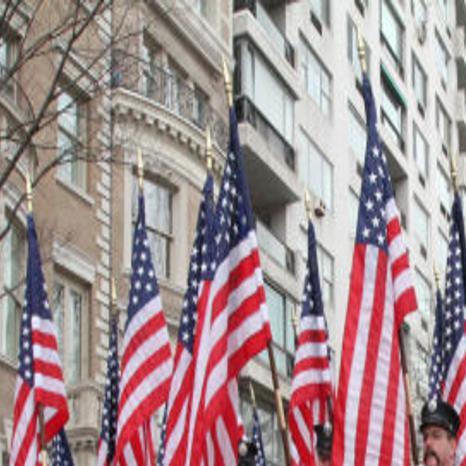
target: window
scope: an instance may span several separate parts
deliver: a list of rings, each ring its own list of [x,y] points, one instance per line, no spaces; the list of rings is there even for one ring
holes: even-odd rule
[[[449,177],[446,175],[440,165],[437,165],[437,188],[439,196],[440,205],[440,209],[443,216],[448,220],[449,218],[450,207],[452,200]]]
[[[347,21],[347,52],[348,58],[353,67],[356,77],[359,82],[362,82],[362,73],[358,51],[358,37],[356,25],[348,14]],[[370,50],[368,46],[366,41],[364,39],[366,58],[366,60],[368,71],[370,70]]]
[[[427,20],[427,8],[426,4],[424,0],[411,0],[411,9],[412,13],[417,25],[418,26],[425,23]]]
[[[438,229],[438,238],[436,255],[435,264],[440,272],[440,276],[443,280],[444,273],[446,269],[447,263],[448,244],[448,240],[446,236]]]
[[[381,17],[381,35],[382,43],[387,50],[394,66],[395,66],[400,74],[403,75],[403,27],[401,22],[392,6],[387,0],[382,0]]]
[[[201,15],[205,17],[207,14],[207,0],[194,0],[194,9]]]
[[[442,86],[446,89],[448,81],[448,68],[450,57],[446,47],[441,39],[439,35],[436,30],[435,39],[435,48],[436,62],[439,73],[440,73]]]
[[[322,289],[322,296],[324,307],[324,309],[333,308],[333,302],[334,295],[333,291],[334,283],[334,261],[332,256],[324,249],[318,244],[317,255],[319,267],[321,285]]]
[[[85,190],[87,185],[86,172],[86,165],[81,152],[86,136],[86,125],[87,121],[86,110],[84,103],[79,101],[76,97],[63,90],[58,97],[58,139],[57,143],[59,156],[61,161],[58,167],[58,176],[65,181]]]
[[[250,44],[244,41],[239,43],[238,50],[241,50],[241,93],[249,98],[254,104],[270,125],[289,143],[293,143],[294,111],[294,99],[291,94],[283,83],[275,74],[267,63],[253,48]]]
[[[301,55],[302,59],[301,68],[303,78],[307,92],[312,98],[325,116],[329,116],[331,109],[331,77],[329,73],[318,58],[303,39],[301,41]]]
[[[295,349],[295,345],[294,332],[292,324],[292,317],[297,305],[293,300],[284,293],[278,290],[267,283],[265,283],[266,300],[268,308],[273,340],[275,359],[278,371],[282,374],[288,377],[292,377],[293,365],[293,356]],[[268,362],[268,352],[263,352],[260,357],[263,360]]]
[[[168,278],[170,265],[169,261],[170,255],[170,246],[172,239],[172,191],[166,187],[158,183],[145,179],[144,182],[144,193],[146,209],[145,214],[146,226],[148,238],[152,255],[153,264],[157,277]],[[135,179],[133,185],[133,194],[132,217],[133,224],[136,222],[138,209],[138,191],[137,180]]]
[[[358,196],[351,187],[349,190],[349,212],[350,221],[349,226],[350,238],[354,241],[357,225],[359,206],[360,201]]]
[[[414,123],[413,130],[413,150],[415,162],[419,172],[421,182],[424,186],[429,174],[428,171],[429,162],[428,149],[428,145],[426,140],[416,125]]]
[[[157,102],[165,104],[164,81],[165,83],[164,74],[162,68],[162,50],[160,46],[153,41],[151,37],[144,33],[142,49],[142,59],[141,63],[142,71],[143,91],[146,96],[157,101]]]
[[[333,210],[333,167],[303,131],[302,134],[302,153],[300,174],[303,181],[311,191],[316,196],[325,203],[328,210]]]
[[[310,0],[311,13],[314,17],[318,19],[321,24],[326,24],[328,27],[330,24],[330,0]]]
[[[14,65],[16,61],[17,57],[17,40],[11,35],[7,34],[0,38],[0,79],[6,76],[8,72]],[[10,78],[4,85],[2,82],[2,88],[5,86],[7,92],[10,96],[14,96],[15,90],[14,79]]]
[[[450,0],[438,0],[439,8],[441,16],[444,22],[448,25],[450,12],[449,11],[449,6]]]
[[[356,110],[350,102],[349,107],[349,126],[348,124],[349,137],[348,135],[351,150],[357,156],[357,160],[360,164],[362,169],[364,162],[367,139],[366,128],[365,123]]]
[[[451,142],[451,120],[447,114],[445,109],[437,97],[436,108],[436,124],[440,134],[442,141],[442,151],[447,157],[449,154]]]
[[[427,253],[429,245],[429,217],[427,212],[417,199],[415,199],[413,209],[413,227],[414,233],[420,245],[420,249],[421,255],[425,258],[427,258]]]
[[[413,52],[412,59],[412,83],[418,104],[422,105],[421,106],[422,115],[424,116],[424,112],[427,104],[427,76],[424,70],[420,64],[417,58]]]
[[[420,317],[427,322],[429,322],[431,314],[432,305],[432,301],[431,286],[427,280],[416,270],[415,273],[415,283],[416,295],[418,303],[418,307],[420,311]]]
[[[3,279],[2,287],[0,290],[0,307],[1,311],[0,320],[0,352],[5,355],[13,359],[17,357],[20,326],[23,302],[24,298],[23,293],[23,281],[25,277],[26,245],[26,240],[22,228],[14,221],[10,230],[5,239],[0,244],[1,248],[0,250],[2,259]]]
[[[54,283],[53,294],[53,316],[57,330],[57,334],[58,348],[63,366],[65,382],[71,384],[79,382],[84,377],[82,364],[84,347],[83,341],[86,325],[88,321],[88,291],[86,287],[75,281],[59,274],[56,274]]]
[[[405,111],[404,100],[390,77],[382,70],[381,76],[382,84],[382,104],[381,119],[384,126],[394,138],[399,148],[404,152],[404,127]]]
[[[263,401],[257,396],[256,407],[261,427],[263,444],[264,448],[264,453],[267,460],[267,466],[280,466],[286,463],[284,454],[280,428],[279,419],[274,405]],[[252,406],[250,402],[241,397],[240,402],[241,417],[244,423],[248,438],[252,438],[253,418],[253,413]]]

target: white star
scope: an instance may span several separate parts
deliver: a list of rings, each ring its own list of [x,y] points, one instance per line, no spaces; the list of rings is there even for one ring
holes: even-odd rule
[[[370,173],[369,176],[369,180],[371,184],[377,183],[376,182],[377,178],[377,174],[373,173]]]

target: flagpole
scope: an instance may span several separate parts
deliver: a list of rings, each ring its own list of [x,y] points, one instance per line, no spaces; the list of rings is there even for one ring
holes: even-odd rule
[[[406,406],[410,432],[411,442],[411,451],[413,459],[415,465],[419,465],[419,458],[416,434],[415,422],[413,413],[411,392],[406,354],[406,350],[404,344],[403,331],[401,327],[398,332],[401,365],[406,396]],[[363,74],[367,73],[366,49],[364,40],[358,27],[357,31],[358,43],[358,54]]]
[[[142,153],[141,149],[138,145],[137,152],[137,167],[138,185],[140,194],[142,194],[143,190],[144,172],[144,167]]]
[[[291,466],[291,460],[287,429],[283,405],[277,370],[271,341],[269,341],[267,347],[272,380],[275,398],[275,402],[278,418],[281,435],[284,449],[285,461],[286,466]],[[233,108],[233,90],[231,78],[225,58],[223,57],[224,82],[226,95],[229,108]]]
[[[41,449],[39,455],[41,458],[42,466],[47,466],[47,454],[46,450],[45,429],[44,424],[45,426],[43,405],[39,402],[38,406],[39,424],[39,428]],[[29,172],[26,172],[26,192],[27,212],[31,215],[33,210],[32,199],[32,187]]]

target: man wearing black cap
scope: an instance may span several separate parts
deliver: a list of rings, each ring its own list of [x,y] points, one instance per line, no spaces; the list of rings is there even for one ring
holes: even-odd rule
[[[317,462],[317,466],[330,466],[331,462],[332,442],[333,433],[331,424],[327,423],[323,425],[318,425],[314,426],[314,430],[317,438],[316,442]]]
[[[456,437],[460,423],[459,417],[454,408],[447,403],[441,400],[431,400],[424,405],[421,414],[421,424],[420,429],[423,435],[424,455],[424,462],[426,466],[453,466],[455,461]]]

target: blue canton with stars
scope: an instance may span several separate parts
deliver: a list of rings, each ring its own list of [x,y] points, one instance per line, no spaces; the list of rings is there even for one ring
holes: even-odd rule
[[[252,436],[252,440],[255,445],[257,449],[257,453],[255,457],[255,466],[265,466],[266,462],[263,444],[260,423],[257,411],[255,407],[253,407],[253,423]]]
[[[23,380],[31,387],[34,385],[32,336],[32,317],[36,315],[43,319],[53,320],[51,314],[48,302],[45,282],[42,269],[40,254],[35,225],[32,215],[28,215],[27,219],[28,231],[28,254],[25,299],[22,316],[19,353],[19,366],[18,371]]]
[[[195,329],[197,318],[197,306],[200,284],[204,281],[212,279],[216,267],[215,260],[215,245],[213,241],[214,229],[213,179],[210,173],[206,179],[203,190],[203,198],[200,205],[195,236],[190,260],[187,284],[187,289],[184,298],[178,333],[178,344],[181,344],[192,356],[193,352]],[[159,466],[163,465],[163,460],[166,430],[166,426],[167,408],[165,407],[158,458],[157,461]]]
[[[466,255],[466,251],[464,227],[464,220],[462,211],[461,200],[458,193],[455,193],[452,209],[449,244],[447,260],[444,306],[444,325],[443,338],[444,358],[442,368],[443,373],[442,376],[443,380],[446,378],[450,364],[452,360],[458,344],[463,336],[464,328],[465,288],[465,282],[464,271]]]
[[[444,317],[444,312],[442,298],[440,290],[437,288],[436,298],[435,324],[433,338],[433,346],[429,376],[429,400],[436,399],[439,397],[442,383],[444,370],[443,363],[443,351],[444,343],[443,339]]]
[[[107,370],[102,419],[100,438],[107,443],[107,464],[111,464],[115,453],[115,449],[117,428],[118,404],[119,394],[119,380],[120,376],[119,371],[118,348],[118,325],[116,317],[112,317],[110,323],[109,347],[107,359]]]
[[[301,318],[309,315],[325,317],[323,310],[323,304],[320,284],[319,275],[317,256],[315,229],[311,221],[308,221],[308,255],[304,285],[302,308]]]
[[[61,429],[57,435],[53,438],[52,445],[52,460],[51,462],[52,466],[73,466],[73,461],[65,430]]]
[[[371,87],[368,78],[364,74],[363,83],[363,92],[368,128],[368,132],[365,162],[362,181],[356,237],[357,243],[369,244],[377,247],[387,252],[387,247],[386,215],[385,208],[389,199],[393,197],[393,192],[384,155],[383,155],[377,129],[377,113]]]
[[[133,316],[148,302],[156,296],[159,292],[151,256],[145,221],[145,207],[143,194],[139,194],[138,203],[138,214],[134,234],[132,253],[132,268],[130,298],[128,306],[128,316],[126,324],[127,328]]]
[[[237,120],[234,107],[230,109],[230,137],[229,150],[221,186],[216,212],[216,235],[215,240],[218,247],[217,256],[217,262],[220,263],[225,259],[231,249],[235,247],[239,242],[245,238],[253,227],[253,220],[248,187],[245,173],[243,157],[239,141]]]

